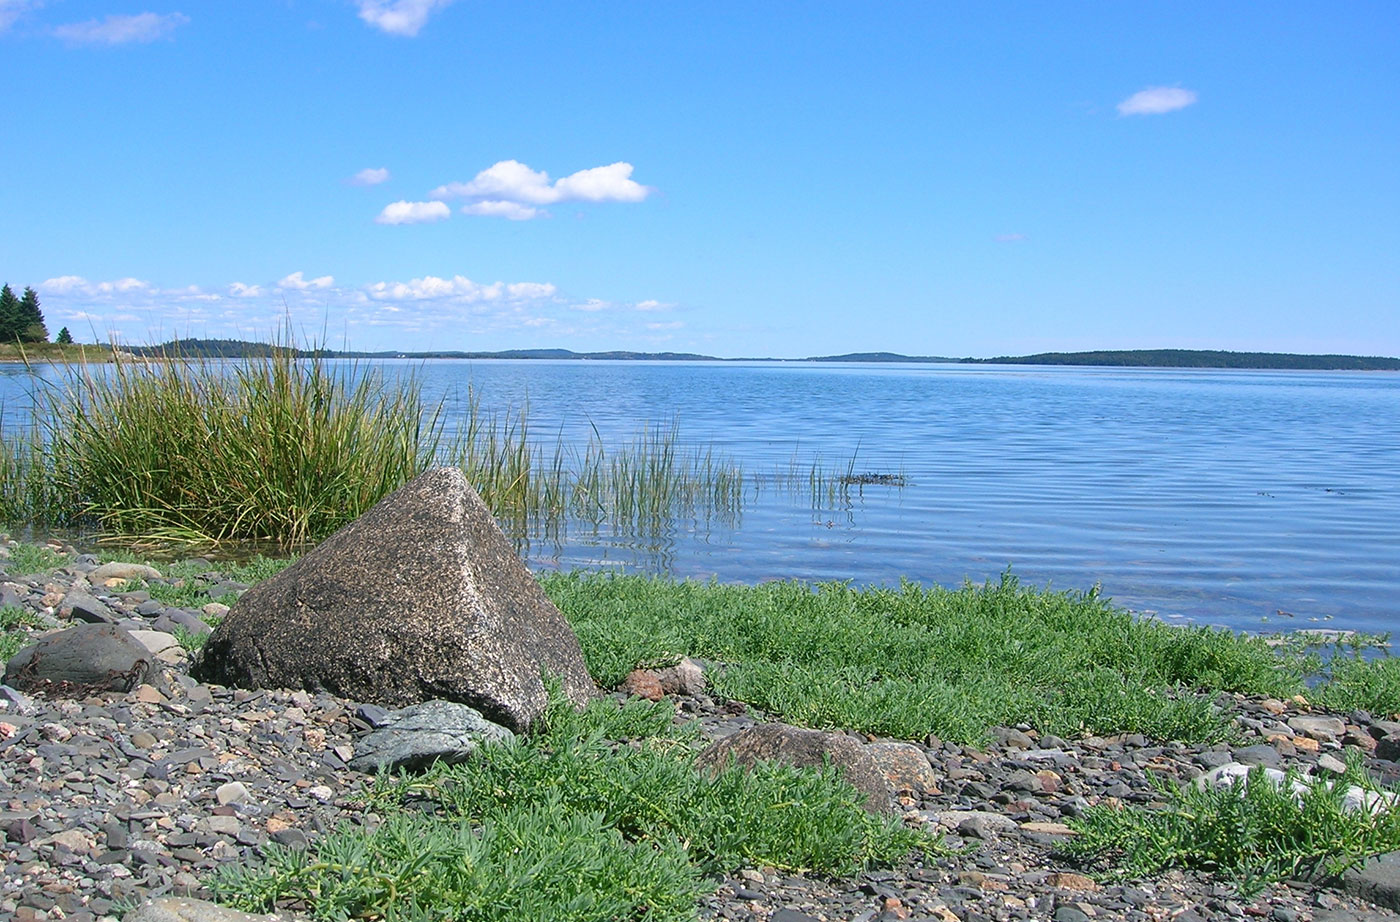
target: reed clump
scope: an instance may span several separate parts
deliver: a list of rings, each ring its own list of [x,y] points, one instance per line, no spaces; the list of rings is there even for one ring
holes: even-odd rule
[[[388,377],[374,364],[337,362],[281,345],[260,356],[227,360],[169,354],[141,358],[114,350],[110,362],[72,365],[34,395],[32,420],[0,442],[0,520],[29,527],[93,530],[106,539],[138,545],[256,542],[296,547],[325,537],[421,471],[438,464],[459,465],[506,530],[516,535],[561,534],[570,520],[642,530],[670,527],[679,515],[736,520],[743,502],[743,469],[709,450],[683,446],[678,425],[644,427],[631,442],[607,446],[598,431],[582,446],[535,438],[527,406],[501,413],[487,412],[471,390],[448,430],[446,404],[425,401],[416,376]]]
[[[291,349],[277,349],[267,356],[230,362],[166,355],[153,358],[115,357],[111,365],[78,367],[35,396],[39,438],[30,441],[29,477],[41,476],[51,485],[44,512],[53,525],[90,525],[101,533],[139,542],[214,543],[237,539],[295,545],[324,536],[360,514],[382,496],[433,463],[442,442],[437,411],[424,405],[418,387],[388,380],[373,368],[333,368],[319,358],[298,359]]]

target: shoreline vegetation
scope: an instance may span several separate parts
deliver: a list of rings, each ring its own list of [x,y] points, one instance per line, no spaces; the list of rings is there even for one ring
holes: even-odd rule
[[[590,675],[606,690],[632,668],[692,658],[704,663],[713,698],[794,725],[973,751],[990,750],[1000,728],[1034,733],[1042,742],[1140,737],[1161,744],[1228,747],[1248,742],[1236,708],[1244,700],[1331,713],[1400,714],[1400,673],[1393,660],[1366,661],[1356,648],[1299,637],[1283,645],[1220,629],[1175,627],[1132,616],[1096,594],[1025,587],[1010,575],[981,586],[871,588],[789,581],[746,586],[600,573],[543,574],[539,581],[577,633]],[[768,765],[707,776],[693,765],[702,739],[672,703],[602,698],[577,713],[557,692],[543,719],[514,745],[482,748],[468,763],[376,777],[362,799],[383,822],[372,829],[348,823],[329,830],[301,851],[268,844],[250,864],[227,864],[203,881],[226,906],[265,912],[294,903],[321,918],[376,918],[407,906],[426,914],[451,904],[464,919],[695,919],[698,902],[727,877],[753,867],[836,880],[879,869],[947,863],[965,854],[925,826],[865,813],[860,795],[834,771]],[[1271,787],[1262,771],[1224,790],[1203,790],[1164,774],[1158,798],[1091,803],[1065,822],[1075,834],[1052,855],[1105,881],[1142,880],[1176,868],[1213,877],[1244,897],[1311,868],[1338,869],[1400,847],[1400,812],[1347,812],[1340,791],[1353,782],[1385,799],[1397,796],[1370,777],[1353,751],[1337,784],[1300,795]],[[127,580],[118,590],[196,611],[214,602],[209,560],[161,563],[162,577]],[[4,571],[45,580],[75,561],[71,548],[7,543]],[[5,658],[45,627],[23,608],[0,608],[0,640]],[[262,558],[230,572],[252,583],[270,577],[292,561]],[[106,551],[103,560],[140,561],[131,551]],[[181,644],[198,657],[199,638],[185,636]]]
[[[728,358],[693,353],[614,351],[580,353],[565,349],[525,349],[494,351],[362,351],[292,348],[298,358],[371,359],[501,359],[601,361],[806,362],[836,363],[987,364],[1105,367],[1400,371],[1400,358],[1338,354],[1306,354],[1175,349],[1056,352],[986,358],[906,355],[888,352],[864,352],[790,359],[766,357]],[[177,356],[188,358],[237,358],[266,357],[287,346],[239,340],[183,339],[152,346],[126,346],[37,344],[24,346],[0,345],[0,362],[61,362],[110,361],[114,351],[150,358]]]
[[[983,747],[998,728],[1025,727],[1047,740],[1128,736],[1214,747],[1241,741],[1237,702],[1262,699],[1335,712],[1400,716],[1400,660],[1364,655],[1386,637],[1250,636],[1206,627],[1174,627],[1118,609],[1093,591],[1076,593],[1022,586],[1010,573],[983,586],[854,588],[842,583],[774,582],[748,586],[577,571],[539,577],[579,637],[588,671],[602,688],[615,688],[630,669],[692,657],[707,664],[714,697],[796,725],[905,740]],[[109,559],[140,560],[145,546],[199,544],[226,551],[251,538],[277,545],[279,555],[231,567],[250,582],[266,578],[428,466],[459,463],[506,527],[593,514],[644,526],[667,516],[734,514],[758,479],[705,450],[681,445],[676,426],[647,427],[628,445],[539,446],[530,438],[528,412],[494,417],[469,398],[462,426],[448,430],[442,406],[425,403],[416,379],[274,347],[262,356],[232,360],[119,357],[110,365],[74,365],[36,394],[34,421],[0,446],[0,519],[32,529],[85,526],[123,549],[102,552]],[[323,917],[377,915],[391,900],[474,899],[477,893],[548,898],[529,882],[610,856],[616,860],[573,896],[600,910],[592,914],[538,904],[535,918],[633,917],[689,919],[719,876],[754,864],[834,876],[951,856],[930,830],[864,818],[853,790],[834,774],[774,769],[707,780],[693,768],[694,738],[674,729],[675,709],[605,701],[580,715],[559,706],[524,743],[426,778],[380,779],[373,799],[388,821],[376,832],[333,830],[306,852],[267,850],[263,864],[229,871],[209,884],[222,899],[251,910],[302,899]],[[1127,855],[1086,850],[1081,859],[1129,869],[1202,868],[1245,886],[1314,860],[1342,864],[1400,848],[1400,812],[1356,815],[1289,794],[1244,802],[1281,827],[1243,864],[1222,863],[1203,842],[1173,845],[1163,859],[1157,820],[1201,805],[1165,797],[1157,805],[1094,804],[1079,822],[1086,842],[1140,849]],[[207,612],[208,559],[162,564],[166,577],[124,585],[161,604]],[[810,492],[886,486],[878,475],[805,466],[795,459],[786,481]],[[71,549],[12,545],[6,574],[55,572],[73,560]],[[38,611],[0,608],[0,642],[7,657],[44,627]],[[558,798],[550,811],[511,796],[516,790]],[[1212,806],[1224,830],[1240,818],[1223,799]],[[480,878],[454,877],[464,855],[477,862]],[[477,919],[510,918],[483,905]],[[735,828],[763,847],[747,851]],[[1356,764],[1346,777],[1370,784]],[[179,640],[197,657],[198,637]],[[1327,835],[1316,828],[1326,806]]]
[[[267,345],[259,354],[234,359],[163,351],[150,356],[117,352],[109,362],[74,362],[49,381],[35,381],[31,416],[0,439],[0,520],[15,527],[92,536],[99,542],[144,546],[304,546],[327,536],[414,476],[435,465],[458,465],[518,546],[561,537],[570,527],[627,529],[641,536],[662,535],[682,519],[733,524],[741,517],[746,497],[767,489],[808,497],[815,507],[838,508],[866,489],[903,489],[903,471],[861,471],[854,455],[842,464],[796,455],[779,471],[747,471],[735,460],[683,438],[678,421],[644,424],[629,440],[605,441],[596,428],[582,444],[536,435],[527,405],[503,412],[485,411],[474,391],[433,404],[423,398],[418,378],[354,360],[332,363],[324,351]]]

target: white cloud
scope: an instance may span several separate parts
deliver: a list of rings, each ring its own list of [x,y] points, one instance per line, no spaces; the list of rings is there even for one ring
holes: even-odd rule
[[[637,313],[638,303],[578,297],[562,293],[552,283],[536,281],[477,282],[463,275],[426,275],[402,281],[392,279],[361,285],[341,285],[330,275],[310,278],[299,270],[280,280],[166,287],[131,276],[96,282],[77,275],[57,276],[37,286],[50,327],[91,328],[98,339],[116,338],[128,342],[163,342],[174,336],[265,340],[289,323],[315,343],[318,330],[350,330],[344,348],[412,350],[481,348],[482,337],[496,337],[503,348],[522,342],[541,345],[584,337],[626,348],[629,342],[659,341],[683,326],[663,315]]]
[[[435,199],[467,198],[478,200],[462,209],[465,213],[522,220],[548,213],[533,207],[573,201],[586,202],[639,202],[648,197],[654,190],[631,179],[633,164],[622,162],[578,171],[551,183],[547,172],[535,170],[517,160],[504,160],[480,172],[469,182],[453,182],[438,187],[429,194]]]
[[[467,303],[498,301],[503,299],[521,301],[549,299],[556,295],[556,286],[548,283],[507,283],[497,282],[483,285],[461,275],[457,275],[450,279],[431,276],[413,279],[408,282],[378,282],[365,287],[365,291],[374,301],[452,301]]]
[[[637,311],[649,312],[668,311],[675,307],[674,303],[660,301],[651,299],[637,302],[634,306]]]
[[[538,208],[509,201],[487,200],[463,206],[461,213],[480,216],[501,217],[514,221],[528,220],[547,213]]]
[[[398,201],[387,205],[375,219],[376,223],[392,225],[431,222],[449,218],[451,213],[448,206],[441,201],[421,202]]]
[[[39,286],[39,290],[67,295],[78,295],[90,297],[146,291],[152,289],[149,283],[138,279],[129,277],[103,282],[91,282],[81,276],[67,275],[46,280]]]
[[[367,168],[359,171],[351,178],[350,183],[354,185],[369,186],[381,184],[390,178],[390,171],[386,168]]]
[[[994,239],[998,242],[1005,243],[1015,243],[1022,242],[1028,239],[1026,234],[1020,233],[1003,233],[996,235]]]
[[[159,14],[147,12],[134,15],[109,15],[100,21],[96,19],[54,27],[53,34],[57,37],[73,44],[95,44],[116,45],[130,43],[147,43],[171,36],[176,28],[189,22],[189,18],[181,13]]]
[[[449,5],[454,0],[358,0],[359,17],[368,24],[390,34],[412,37],[417,35],[432,13]]]
[[[21,16],[29,10],[36,9],[43,5],[42,0],[0,0],[0,31],[6,30]]]
[[[304,278],[302,271],[297,271],[281,279],[277,284],[282,289],[303,291],[330,288],[334,283],[334,277],[328,275],[308,280]]]
[[[1194,104],[1198,98],[1197,92],[1176,87],[1149,87],[1134,94],[1118,104],[1117,109],[1120,115],[1143,115],[1162,114],[1178,110]]]

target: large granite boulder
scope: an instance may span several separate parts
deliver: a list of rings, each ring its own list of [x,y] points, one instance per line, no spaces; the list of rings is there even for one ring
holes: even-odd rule
[[[205,681],[250,688],[302,688],[393,708],[436,699],[468,704],[495,722],[522,732],[548,702],[542,671],[558,677],[568,698],[581,704],[595,693],[575,634],[523,564],[459,469],[441,468],[426,472],[384,499],[278,575],[246,591],[207,641],[197,674]]]

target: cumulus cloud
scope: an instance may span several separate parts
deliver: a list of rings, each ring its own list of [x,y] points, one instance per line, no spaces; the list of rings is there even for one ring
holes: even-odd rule
[[[461,210],[464,214],[493,217],[502,217],[514,221],[528,220],[546,213],[537,208],[510,201],[486,200],[463,206]]]
[[[386,168],[367,168],[359,171],[350,180],[351,184],[361,186],[369,186],[381,184],[390,178],[390,171]]]
[[[334,283],[334,277],[329,275],[310,279],[305,279],[302,271],[297,271],[279,280],[277,284],[280,289],[304,291],[330,288]]]
[[[535,300],[552,298],[556,293],[555,285],[548,283],[502,283],[481,284],[461,275],[456,275],[450,279],[428,276],[413,279],[408,282],[378,282],[365,287],[365,291],[371,299],[378,301],[454,301],[465,303],[504,300]]]
[[[1121,116],[1162,114],[1178,110],[1194,104],[1199,99],[1196,92],[1178,87],[1149,87],[1134,94],[1119,103],[1116,108]]]
[[[545,171],[538,171],[516,160],[504,160],[480,172],[469,182],[453,182],[438,187],[429,194],[434,199],[468,198],[477,200],[463,209],[465,213],[522,220],[548,214],[536,207],[566,202],[639,202],[648,197],[654,190],[631,179],[634,168],[630,163],[622,162],[578,171],[553,182]]]
[[[451,4],[454,0],[358,0],[359,17],[368,24],[388,34],[411,37],[417,35],[432,13]]]
[[[664,316],[635,312],[656,309],[665,302],[625,302],[572,296],[543,281],[477,281],[460,274],[431,275],[357,285],[338,284],[332,275],[310,278],[300,270],[277,281],[233,282],[207,286],[167,287],[130,276],[95,282],[78,275],[60,275],[37,285],[51,326],[91,327],[98,338],[134,342],[162,342],[174,336],[264,340],[289,323],[299,331],[342,327],[356,331],[349,347],[403,350],[481,348],[482,337],[505,337],[508,343],[528,334],[528,341],[542,344],[564,338],[591,337],[602,342],[647,342],[668,338],[683,325]]]
[[[181,13],[159,14],[147,12],[134,15],[109,15],[100,21],[96,19],[56,26],[52,32],[56,37],[74,44],[90,44],[113,45],[132,43],[148,43],[171,36],[176,28],[189,22],[189,18]]]
[[[419,202],[399,201],[387,205],[375,219],[376,223],[392,225],[431,222],[445,219],[450,216],[450,208],[441,201]]]
[[[653,299],[649,299],[638,302],[634,305],[635,309],[639,311],[648,312],[667,311],[675,307],[673,303],[657,301]]]
[[[91,282],[81,276],[67,275],[46,280],[40,285],[40,290],[65,295],[80,295],[89,297],[137,292],[152,289],[149,283],[135,278],[129,277],[103,282]]]

